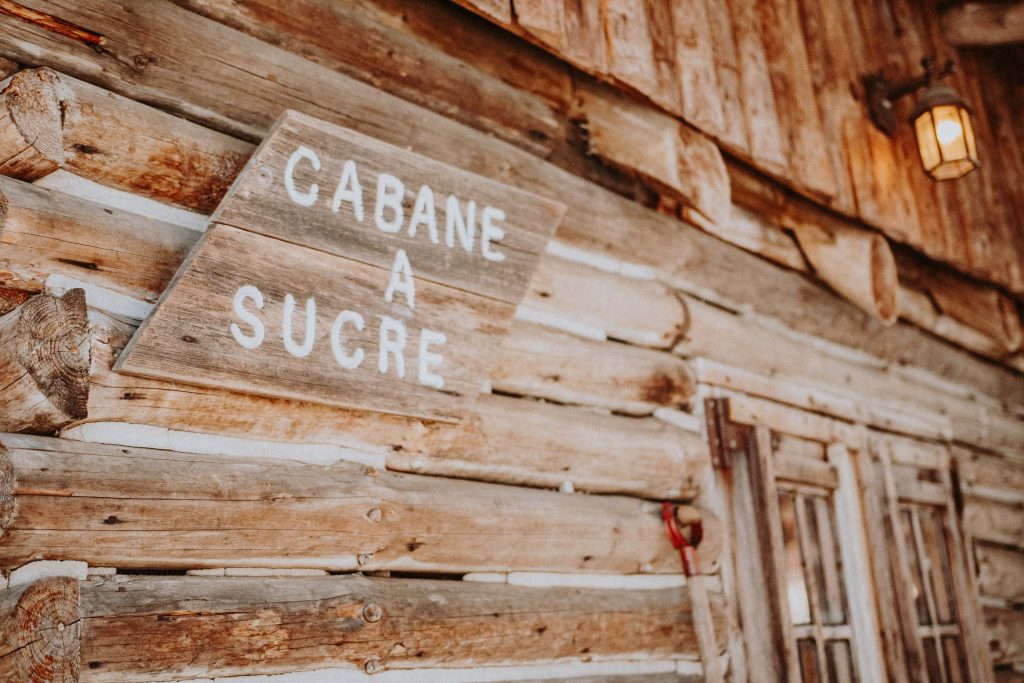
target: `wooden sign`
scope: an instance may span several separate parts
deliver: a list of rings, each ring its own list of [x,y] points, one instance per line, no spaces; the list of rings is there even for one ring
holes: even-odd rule
[[[119,358],[114,370],[130,374],[265,395],[449,421],[459,421],[487,378],[489,366],[546,245],[565,211],[563,206],[290,110],[278,121],[214,213],[211,226],[187,258],[156,306]]]

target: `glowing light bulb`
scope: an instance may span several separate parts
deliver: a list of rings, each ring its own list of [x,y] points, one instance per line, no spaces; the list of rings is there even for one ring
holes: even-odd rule
[[[939,122],[936,126],[936,136],[940,144],[945,146],[962,137],[963,131],[961,124],[959,122],[950,120],[945,120]]]

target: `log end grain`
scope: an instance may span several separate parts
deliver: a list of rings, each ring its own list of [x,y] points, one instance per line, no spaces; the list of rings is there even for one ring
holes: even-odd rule
[[[72,289],[60,297],[38,294],[0,320],[0,386],[4,387],[0,395],[0,403],[3,407],[0,430],[39,433],[52,432],[70,422],[87,417],[91,347],[88,332],[87,310],[84,289]]]
[[[23,140],[24,150],[12,158],[10,153],[4,153],[5,174],[29,181],[45,176],[60,166],[64,162],[63,129],[64,115],[62,86],[57,73],[49,69],[43,68],[22,71],[15,75],[4,92],[4,101],[9,117]]]
[[[0,618],[0,680],[38,683],[56,681],[68,683],[79,680],[80,658],[80,631],[79,586],[77,580],[69,577],[54,577],[40,580],[25,587],[15,599],[13,595],[0,597]],[[17,589],[10,589],[8,593],[17,593]]]

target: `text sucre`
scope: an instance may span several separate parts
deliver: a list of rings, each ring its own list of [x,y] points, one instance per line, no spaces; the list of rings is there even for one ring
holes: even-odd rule
[[[490,206],[478,207],[473,200],[464,202],[452,195],[446,196],[440,210],[433,189],[425,183],[419,187],[411,212],[407,217],[403,201],[406,190],[404,183],[396,176],[384,172],[377,174],[372,205],[374,226],[382,232],[393,234],[404,232],[411,238],[426,239],[441,249],[461,249],[472,255],[476,248],[482,260],[501,262],[506,256],[494,246],[504,238],[504,231],[498,224],[506,218],[503,210]],[[447,342],[447,335],[441,331],[419,328],[414,340],[401,317],[380,315],[375,323],[378,329],[377,369],[380,374],[394,373],[402,380],[406,375],[406,349],[411,346],[416,352],[416,379],[420,384],[438,389],[444,388],[444,377],[440,374],[445,358],[437,350]],[[322,194],[318,181],[299,188],[294,174],[300,164],[308,164],[318,175],[323,167],[316,151],[300,145],[288,158],[282,178],[288,197],[299,207],[314,208],[319,204],[334,213],[348,210],[358,223],[364,223],[368,206],[356,162],[348,159],[342,167],[332,195]],[[257,312],[265,306],[264,293],[256,285],[244,284],[233,295],[234,319],[229,329],[236,342],[246,349],[257,349],[266,338],[266,323]],[[368,323],[360,312],[347,309],[337,314],[329,331],[330,351],[340,368],[353,371],[366,361],[366,349],[350,343],[346,331],[364,332]],[[284,347],[291,356],[302,358],[313,352],[317,325],[316,298],[310,295],[304,305],[305,328],[301,343],[295,340],[293,319],[299,306],[290,292],[284,298],[280,332]],[[384,302],[396,305],[395,296],[399,294],[410,312],[415,309],[415,287],[411,264],[404,249],[396,250],[384,292]]]

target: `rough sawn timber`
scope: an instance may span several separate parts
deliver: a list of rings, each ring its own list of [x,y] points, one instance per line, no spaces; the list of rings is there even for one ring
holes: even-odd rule
[[[372,672],[423,667],[463,667],[586,659],[628,659],[642,652],[654,657],[696,659],[698,649],[685,590],[615,591],[596,589],[518,587],[500,584],[336,576],[282,579],[118,576],[82,581],[75,596],[67,586],[69,606],[77,608],[80,645],[81,682],[120,683],[139,681],[169,681],[239,675],[267,675],[336,667]],[[722,639],[720,600],[715,598],[713,618]],[[68,646],[67,659],[78,653]]]
[[[72,289],[63,296],[38,295],[0,318],[0,407],[0,430],[39,433],[50,433],[74,420],[86,418],[89,387],[90,344],[85,296],[82,289]]]
[[[656,503],[621,497],[600,497],[380,471],[350,462],[311,464],[275,458],[207,455],[125,447],[4,433],[0,437],[0,568],[11,569],[35,560],[76,559],[100,567],[178,569],[234,567],[306,568],[335,571],[382,570],[449,573],[476,571],[635,572],[679,573],[678,556],[666,539]],[[709,569],[715,563],[720,542],[710,537],[701,559]],[[701,510],[683,505],[679,514],[683,523],[701,519]],[[279,445],[280,458],[288,458],[289,444]],[[720,527],[705,512],[712,535]]]

